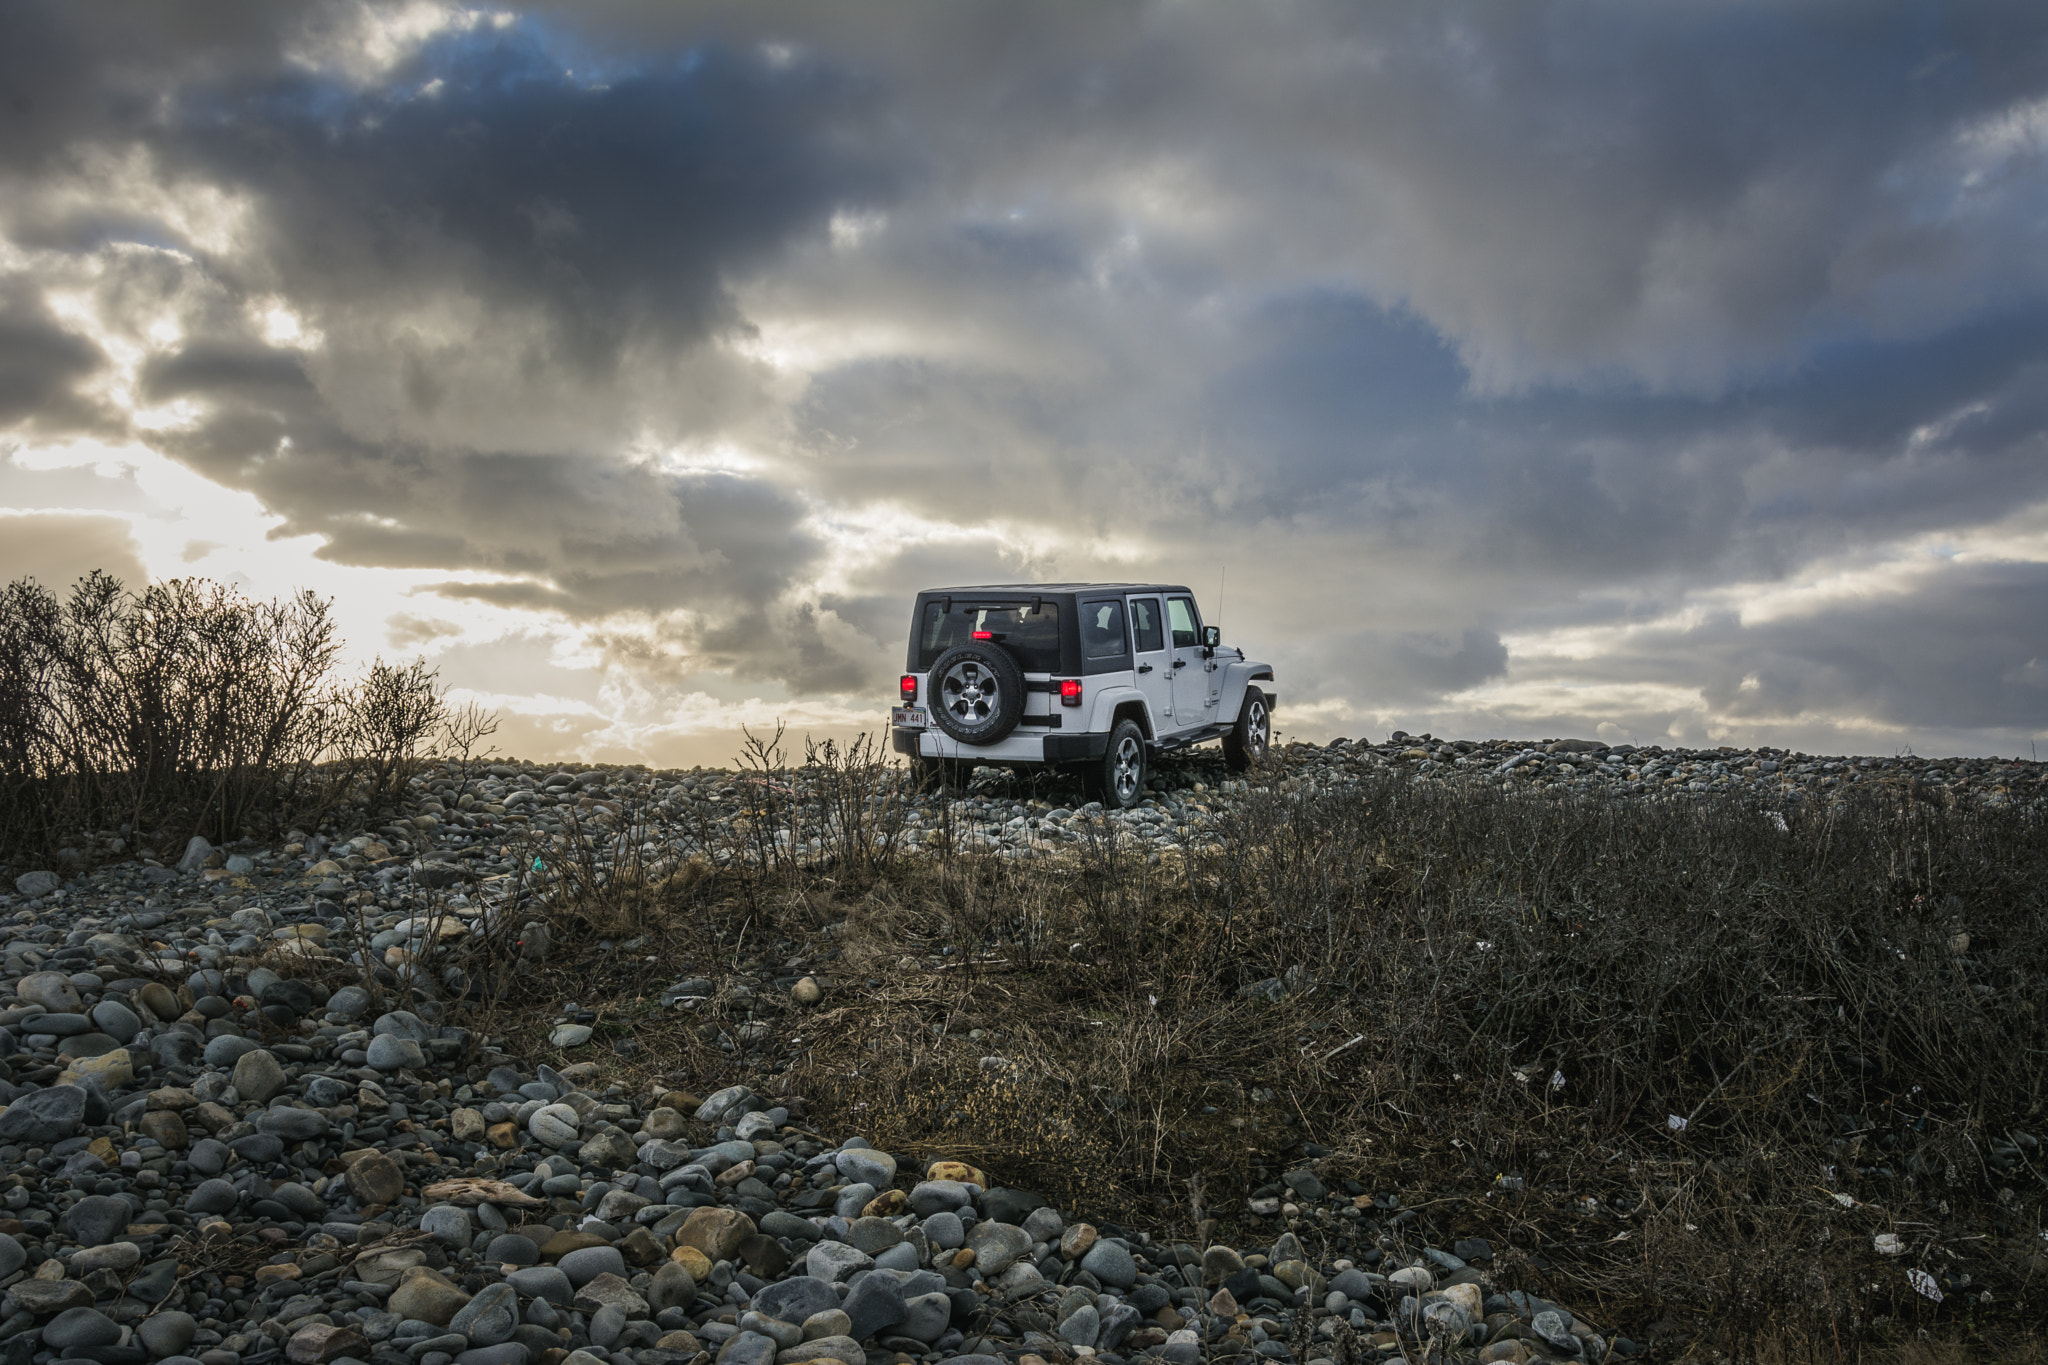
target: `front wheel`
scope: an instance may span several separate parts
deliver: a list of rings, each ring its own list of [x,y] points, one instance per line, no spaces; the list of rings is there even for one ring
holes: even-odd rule
[[[1267,700],[1258,688],[1248,687],[1239,716],[1233,728],[1223,739],[1222,746],[1227,766],[1234,772],[1246,772],[1263,760],[1270,748],[1271,724]]]
[[[1111,733],[1105,755],[1089,769],[1088,784],[1092,795],[1106,807],[1119,810],[1133,808],[1142,799],[1147,767],[1146,747],[1142,730],[1134,720],[1126,719],[1117,723]]]

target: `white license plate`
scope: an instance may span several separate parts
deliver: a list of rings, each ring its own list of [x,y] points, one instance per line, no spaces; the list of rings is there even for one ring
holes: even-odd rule
[[[908,708],[898,707],[892,709],[892,724],[897,727],[920,730],[928,728],[928,714],[924,708]]]

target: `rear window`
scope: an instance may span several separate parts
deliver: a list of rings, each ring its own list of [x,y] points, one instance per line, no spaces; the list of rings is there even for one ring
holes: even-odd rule
[[[1088,659],[1122,658],[1127,652],[1123,603],[1119,598],[1084,602],[1080,609],[1080,633],[1084,657]]]
[[[942,654],[959,645],[972,642],[976,632],[987,632],[993,642],[1006,648],[1026,672],[1059,672],[1059,626],[1058,605],[1044,600],[1034,609],[1030,602],[969,602],[954,600],[949,611],[941,601],[927,602],[919,629],[917,670],[928,670]]]

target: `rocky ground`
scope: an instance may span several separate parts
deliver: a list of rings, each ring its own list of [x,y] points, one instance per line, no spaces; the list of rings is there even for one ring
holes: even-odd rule
[[[552,769],[508,763],[423,773],[404,805],[257,847],[190,846],[175,867],[134,853],[131,833],[100,831],[0,896],[0,1099],[0,1363],[70,1360],[530,1362],[879,1362],[995,1356],[1343,1361],[1435,1349],[1481,1360],[1598,1359],[1638,1351],[1552,1304],[1495,1288],[1484,1241],[1412,1246],[1370,1190],[1324,1187],[1309,1149],[1280,1184],[1242,1192],[1250,1225],[1272,1230],[1257,1247],[1155,1243],[1143,1230],[1074,1221],[970,1167],[874,1151],[861,1136],[814,1131],[798,1097],[611,1085],[585,1009],[563,1006],[547,1044],[561,1070],[479,1035],[433,945],[487,930],[519,894],[565,874],[566,835],[594,831],[600,859],[645,858],[657,866],[827,852],[842,832],[805,774]],[[1739,788],[1783,812],[1877,782],[1928,800],[2041,803],[2041,766],[1988,760],[1822,759],[1773,751],[1668,751],[1574,741],[1477,744],[1398,736],[1390,743],[1287,747],[1248,781],[1203,752],[1164,765],[1143,808],[1108,818],[1060,783],[987,773],[963,796],[870,791],[860,806],[907,851],[952,844],[1021,858],[1107,832],[1170,850],[1217,841],[1226,806],[1258,789],[1330,786],[1390,767],[1424,781],[1483,782],[1631,799],[1676,799]],[[833,990],[830,961],[765,963],[739,986],[801,1010]],[[1354,1259],[1321,1260],[1290,1231],[1343,1217],[1360,1230]],[[714,983],[681,973],[660,1000],[685,1009]],[[524,932],[518,951],[544,961],[546,934]]]

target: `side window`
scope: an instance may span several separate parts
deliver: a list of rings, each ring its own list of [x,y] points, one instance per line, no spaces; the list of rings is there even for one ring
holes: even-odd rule
[[[1174,648],[1192,648],[1199,644],[1199,632],[1195,622],[1191,598],[1175,597],[1168,600],[1168,616],[1171,627]]]
[[[1123,605],[1119,599],[1084,602],[1081,607],[1081,632],[1084,657],[1091,659],[1117,658],[1126,654],[1126,642]]]
[[[1131,614],[1135,648],[1139,653],[1159,651],[1164,648],[1164,637],[1157,598],[1132,598],[1129,603]]]

